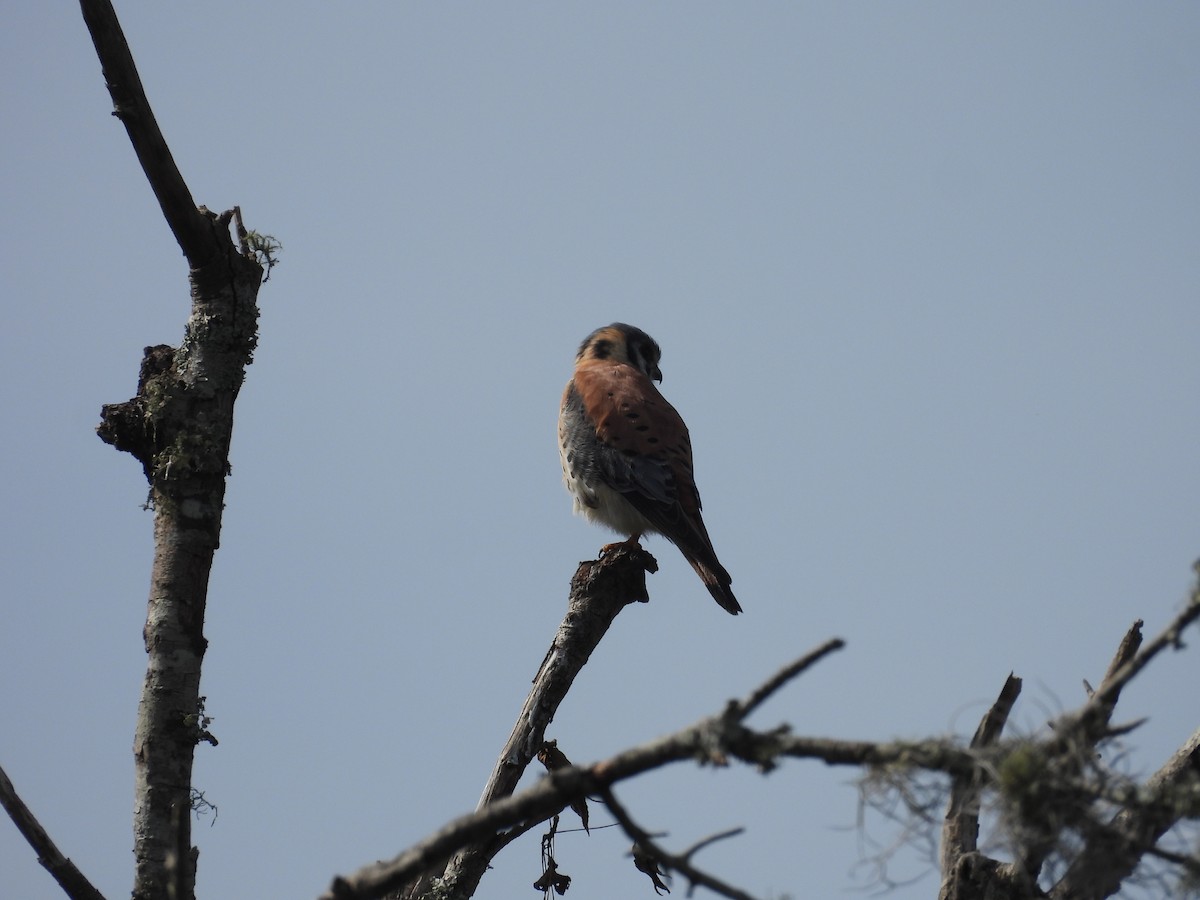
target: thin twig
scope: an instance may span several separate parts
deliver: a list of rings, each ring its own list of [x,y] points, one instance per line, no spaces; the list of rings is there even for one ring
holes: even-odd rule
[[[713,843],[740,835],[745,831],[745,827],[739,826],[709,836],[700,840],[684,851],[680,856],[685,859],[690,859],[692,855],[707,846]],[[652,835],[656,837],[659,835]]]
[[[846,644],[841,638],[835,638],[826,642],[785,667],[760,686],[746,699],[737,706],[736,721],[743,721],[758,707],[778,690],[829,654],[843,648]]]

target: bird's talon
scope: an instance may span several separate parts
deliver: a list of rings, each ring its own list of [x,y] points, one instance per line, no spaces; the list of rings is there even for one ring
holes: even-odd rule
[[[640,548],[640,535],[635,535],[625,540],[604,545],[600,549],[599,554],[599,558],[603,558],[610,553],[618,550],[625,549],[632,550],[635,546]]]

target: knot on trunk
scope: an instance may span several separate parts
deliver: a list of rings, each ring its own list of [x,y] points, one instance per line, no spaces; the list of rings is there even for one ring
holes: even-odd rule
[[[139,373],[137,394],[127,402],[102,405],[101,421],[96,430],[102,440],[123,452],[128,452],[141,462],[147,479],[151,479],[157,454],[170,442],[170,437],[162,426],[163,412],[168,399],[175,389],[175,349],[167,344],[145,347]]]

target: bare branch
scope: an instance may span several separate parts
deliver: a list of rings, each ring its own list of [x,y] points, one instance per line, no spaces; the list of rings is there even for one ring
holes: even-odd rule
[[[835,637],[782,669],[754,691],[749,697],[738,705],[735,713],[738,720],[743,721],[759,706],[781,688],[829,654],[843,648],[846,642]]]
[[[1113,734],[1111,718],[1123,688],[1161,652],[1169,646],[1182,646],[1181,634],[1200,614],[1200,588],[1194,587],[1189,602],[1158,636],[1142,647],[1141,620],[1135,621],[1122,639],[1101,683],[1079,710],[1063,716],[1051,724],[1056,736],[1043,749],[1045,770],[1053,771],[1055,781],[1068,785],[1094,757],[1096,744]],[[1070,803],[1060,803],[1052,821],[1036,823],[1028,832],[1020,856],[1020,864],[1029,879],[1036,881],[1047,859],[1057,845],[1066,821],[1064,814],[1082,815],[1082,808],[1072,811]]]
[[[1095,740],[1104,736],[1104,731],[1122,689],[1130,681],[1163,650],[1169,647],[1182,648],[1182,632],[1200,617],[1200,580],[1198,580],[1184,609],[1168,624],[1166,628],[1139,652],[1141,619],[1135,622],[1125,637],[1101,684],[1085,705],[1078,712],[1061,718],[1054,726],[1064,740],[1072,740],[1071,731],[1081,729]]]
[[[113,113],[124,125],[140,163],[171,230],[192,267],[199,268],[209,263],[220,254],[222,248],[211,222],[200,213],[164,139],[148,101],[121,26],[110,0],[80,0],[82,14],[93,41],[114,106]]]
[[[371,900],[401,889],[466,846],[476,844],[490,849],[510,841],[510,829],[519,830],[559,812],[574,799],[603,792],[615,783],[670,763],[684,761],[723,765],[731,755],[764,770],[772,767],[779,756],[821,760],[832,765],[898,766],[969,775],[980,760],[971,752],[947,741],[877,743],[793,737],[780,727],[767,732],[751,731],[723,712],[666,736],[635,747],[590,766],[558,769],[529,789],[482,806],[476,812],[456,819],[392,860],[368,866],[349,876],[336,878],[323,900]],[[440,897],[444,883],[437,885]]]
[[[150,484],[154,521],[155,553],[144,637],[148,660],[135,733],[134,899],[149,900],[172,894],[176,900],[187,900],[194,895],[195,857],[190,841],[191,777],[195,744],[215,740],[203,725],[202,699],[198,694],[202,659],[207,645],[203,628],[211,561],[219,542],[235,402],[257,341],[257,296],[263,268],[233,245],[228,229],[235,212],[216,214],[196,205],[156,123],[117,17],[109,0],[81,0],[80,4],[114,104],[168,224],[190,264],[191,314],[179,349],[162,345],[146,349],[135,398],[103,407],[99,437],[138,458]]]
[[[322,895],[323,900],[372,900],[399,890],[414,879],[446,860],[459,849],[473,842],[490,838],[515,824],[549,818],[563,808],[570,798],[595,791],[598,785],[587,770],[573,767],[551,773],[536,785],[516,795],[500,799],[475,812],[454,820],[391,860],[367,866],[350,876],[335,878],[328,892]]]
[[[535,678],[530,692],[481,796],[479,807],[512,793],[526,767],[543,744],[545,731],[567,691],[620,611],[631,602],[647,600],[645,573],[657,571],[657,563],[649,553],[635,545],[615,550],[598,560],[583,562],[572,579],[568,611]]]
[[[1086,718],[1087,732],[1086,738],[1089,748],[1105,735],[1121,689],[1128,679],[1118,682],[1116,677],[1130,661],[1135,658],[1143,640],[1142,633],[1143,620],[1138,619],[1131,626],[1123,637],[1104,675],[1099,689],[1089,692],[1089,706],[1094,706],[1094,711]]]
[[[981,722],[969,749],[952,739],[883,742],[849,741],[791,735],[786,725],[762,732],[749,729],[741,721],[744,713],[758,705],[787,680],[838,646],[832,641],[768,679],[742,703],[731,701],[721,713],[586,767],[558,767],[534,787],[513,796],[496,799],[448,825],[390,861],[369,866],[348,877],[336,879],[323,900],[370,900],[414,883],[415,878],[434,869],[464,847],[484,848],[491,853],[537,822],[553,816],[573,800],[596,794],[606,795],[617,782],[671,763],[689,760],[704,765],[726,765],[732,757],[769,772],[781,758],[814,759],[830,765],[869,767],[893,779],[909,769],[943,774],[973,789],[981,789],[974,780],[982,771],[1020,786],[1021,773],[1044,773],[1060,779],[1050,786],[1069,800],[1077,794],[1088,804],[1104,796],[1102,788],[1076,777],[1083,769],[1063,765],[1065,728],[1057,728],[1049,740],[998,740],[1021,683],[1011,675],[995,704]],[[996,898],[1032,897],[1038,893],[1035,879],[1024,865],[995,862],[974,849],[977,808],[969,795],[961,794],[951,813],[962,817],[964,838],[959,839],[955,867],[962,885],[986,886]],[[1143,834],[1145,821],[1162,822],[1161,803],[1142,803],[1125,827]],[[429,879],[420,882],[433,896],[465,897],[463,880],[450,884]],[[1129,661],[1117,661],[1114,678],[1128,680],[1130,668],[1158,646],[1156,642]],[[682,872],[690,853],[676,858],[660,850],[659,860]],[[562,649],[555,644],[538,674],[539,683]],[[1110,679],[1083,708],[1112,693]],[[1166,768],[1158,780],[1166,797],[1169,779]],[[1061,719],[1076,729],[1082,712]],[[1187,613],[1176,620],[1174,634],[1190,619]],[[1140,856],[1151,843],[1132,843]],[[1170,772],[1182,772],[1187,768],[1180,762]],[[1074,821],[1084,823],[1087,809]],[[1011,788],[1002,783],[996,787],[1007,792]]]
[[[950,798],[942,831],[940,866],[943,881],[939,892],[940,900],[956,896],[959,882],[958,863],[962,857],[977,850],[979,826],[979,801],[984,779],[983,770],[977,769],[970,777],[958,776],[952,779]],[[970,743],[970,748],[977,749],[994,745],[999,738],[1014,704],[1021,691],[1022,681],[1010,673],[997,699],[982,719]]]
[[[599,792],[605,804],[640,851],[658,862],[667,869],[681,874],[691,882],[692,886],[700,885],[732,900],[756,900],[752,896],[694,867],[689,857],[701,847],[720,839],[740,833],[742,829],[736,829],[706,839],[682,855],[671,854],[662,849],[648,832],[641,828],[617,800],[609,787]],[[689,888],[689,896],[693,888]]]
[[[70,860],[62,854],[41,825],[16,792],[14,787],[4,770],[0,767],[0,803],[31,847],[38,854],[38,861],[51,875],[71,900],[104,900],[103,896],[87,879]]]
[[[545,743],[545,732],[567,691],[621,610],[631,602],[645,602],[648,598],[644,575],[657,570],[657,563],[648,552],[636,545],[623,545],[597,560],[581,562],[571,582],[568,610],[533,681],[533,685],[509,737],[501,751],[478,804],[478,811],[512,793],[528,765]],[[444,897],[470,897],[493,857],[516,836],[493,834],[483,841],[465,848],[448,864],[441,878]],[[428,885],[430,872],[404,892],[408,896],[418,896]]]
[[[1000,747],[992,754],[975,754],[949,739],[935,738],[922,741],[871,742],[867,741],[845,741],[821,738],[805,738],[770,733],[756,736],[748,742],[750,749],[761,744],[765,750],[777,750],[779,755],[802,759],[817,759],[830,765],[851,766],[897,766],[963,776],[968,776],[979,762],[1003,757],[1004,747]]]
[[[706,837],[694,843],[681,854],[682,857],[689,860],[696,853],[708,845],[740,835],[746,831],[744,827],[739,826]]]

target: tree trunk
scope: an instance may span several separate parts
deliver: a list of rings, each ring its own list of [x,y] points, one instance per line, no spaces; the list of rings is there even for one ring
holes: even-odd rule
[[[219,540],[235,401],[256,343],[257,293],[263,273],[249,245],[237,208],[219,216],[195,204],[157,125],[112,5],[106,0],[81,0],[82,12],[101,63],[116,115],[122,121],[170,228],[190,264],[191,312],[180,347],[147,347],[142,364],[137,395],[125,403],[104,406],[98,432],[103,440],[133,454],[141,462],[150,485],[149,505],[153,508],[155,551],[144,638],[149,660],[139,707],[134,744],[135,766],[135,900],[190,900],[194,895],[195,855],[190,842],[192,752],[199,741],[217,742],[207,731],[200,688],[201,664],[206,646],[203,625],[210,569]],[[241,246],[235,247],[228,230],[235,218]]]

